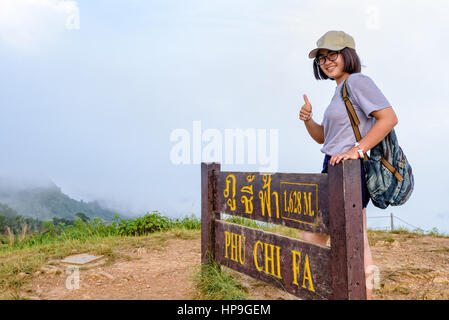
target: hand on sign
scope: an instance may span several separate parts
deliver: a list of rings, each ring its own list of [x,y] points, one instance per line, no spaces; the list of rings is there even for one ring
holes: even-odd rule
[[[330,165],[334,166],[334,165],[339,163],[342,160],[346,160],[350,159],[354,160],[355,159],[359,159],[359,155],[356,149],[352,149],[344,153],[339,154],[335,155],[332,156],[329,162]]]
[[[300,120],[307,121],[311,119],[312,117],[312,107],[308,99],[306,94],[303,95],[303,96],[305,103],[301,108],[300,110],[299,117]]]

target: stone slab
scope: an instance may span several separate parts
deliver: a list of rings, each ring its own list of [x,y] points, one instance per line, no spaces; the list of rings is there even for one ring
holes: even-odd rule
[[[68,256],[62,260],[60,261],[63,263],[78,265],[82,265],[97,261],[102,258],[103,258],[103,255],[98,256],[87,254],[76,254],[78,255],[74,255]]]

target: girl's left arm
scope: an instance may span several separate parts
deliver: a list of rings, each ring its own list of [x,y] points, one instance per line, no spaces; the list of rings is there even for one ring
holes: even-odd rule
[[[378,144],[394,127],[398,123],[398,119],[392,107],[388,107],[377,111],[374,111],[370,114],[377,120],[373,126],[368,132],[359,142],[360,146],[351,148],[350,150],[346,152],[341,154],[333,155],[330,160],[330,164],[333,165],[338,164],[342,160],[354,159],[358,159],[359,156],[357,150],[362,149],[365,153]]]

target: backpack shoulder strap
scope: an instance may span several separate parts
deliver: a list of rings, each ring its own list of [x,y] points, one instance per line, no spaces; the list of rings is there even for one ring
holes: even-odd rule
[[[362,139],[358,126],[360,122],[351,102],[349,98],[347,84],[347,78],[344,82],[342,89],[342,96],[344,103],[345,103],[347,112],[350,119],[351,125],[353,129],[357,142],[361,140]],[[369,159],[368,158],[365,152],[364,156],[364,160],[365,160]]]
[[[349,88],[347,84],[347,78],[344,82],[342,89],[342,97],[345,103],[350,117],[352,121],[350,122],[354,122],[357,126],[360,123],[357,115],[355,112],[355,111],[349,98]]]

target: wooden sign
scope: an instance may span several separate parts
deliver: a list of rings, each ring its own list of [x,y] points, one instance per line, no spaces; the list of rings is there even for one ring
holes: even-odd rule
[[[296,239],[220,221],[215,221],[216,230],[215,259],[223,265],[271,284],[301,297],[312,299],[328,299],[331,294],[331,283],[329,266],[330,254],[330,248],[313,245]]]
[[[363,248],[360,173],[360,161],[350,160],[329,168],[329,174],[311,174],[283,173],[263,174],[256,172],[222,172],[218,163],[202,163],[202,263],[207,263],[210,257],[223,265],[283,289],[303,299],[366,299],[365,276],[363,266]],[[221,221],[220,213],[234,215],[260,221],[283,225],[321,234],[330,235],[331,246],[321,246],[276,234]]]
[[[234,172],[220,172],[217,176],[217,211],[228,214],[240,216],[251,219],[278,224],[324,234],[328,234],[329,217],[327,192],[328,188],[326,174],[289,174],[281,173],[269,174]]]

